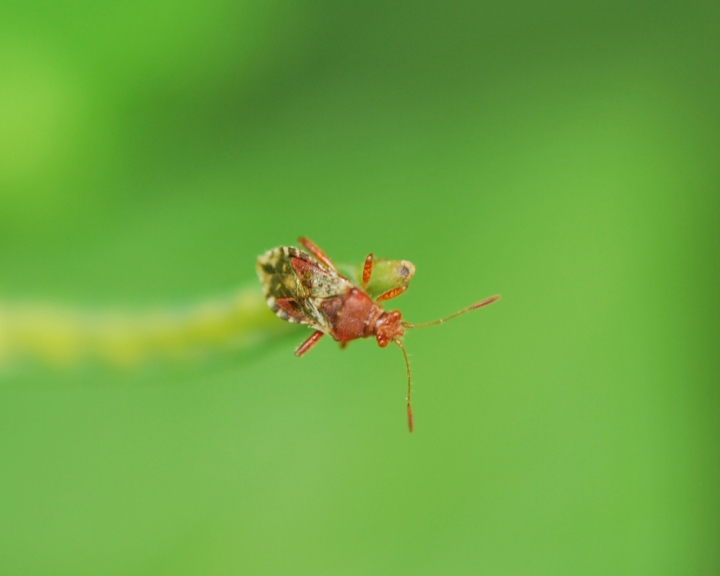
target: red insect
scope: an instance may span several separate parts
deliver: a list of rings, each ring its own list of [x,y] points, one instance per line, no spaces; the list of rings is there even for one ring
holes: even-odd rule
[[[324,334],[328,334],[345,347],[349,341],[361,338],[376,337],[379,347],[385,347],[391,342],[396,343],[403,352],[407,373],[407,412],[409,431],[413,432],[413,415],[411,405],[411,373],[408,356],[401,339],[407,329],[424,327],[440,324],[467,312],[487,305],[499,299],[499,295],[485,299],[442,319],[422,324],[412,324],[403,320],[399,310],[387,312],[383,308],[381,302],[394,298],[405,292],[409,286],[405,283],[390,289],[373,300],[366,291],[373,269],[373,253],[367,256],[363,269],[361,286],[356,285],[338,272],[335,266],[326,254],[307,238],[301,237],[299,241],[309,254],[293,247],[283,246],[271,250],[257,258],[257,270],[264,288],[268,305],[281,319],[315,328],[315,332],[298,347],[295,353],[298,357],[308,352],[321,338]]]

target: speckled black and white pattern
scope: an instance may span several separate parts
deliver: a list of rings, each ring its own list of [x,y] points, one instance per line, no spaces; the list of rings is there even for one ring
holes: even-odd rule
[[[293,247],[284,246],[273,249],[258,257],[257,264],[258,275],[263,286],[268,305],[278,317],[289,322],[307,325],[327,333],[331,332],[331,327],[325,317],[320,311],[320,304],[325,299],[343,295],[353,288],[352,283],[325,266],[312,256]],[[294,257],[308,264],[305,271],[299,275],[292,263]],[[295,310],[294,314],[280,307],[276,301],[284,298],[286,307],[290,306]]]

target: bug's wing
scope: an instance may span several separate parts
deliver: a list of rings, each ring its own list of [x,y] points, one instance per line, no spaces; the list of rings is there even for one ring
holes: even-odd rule
[[[291,322],[304,324],[329,333],[332,328],[319,309],[322,300],[342,295],[354,286],[349,281],[323,265],[310,255],[292,247],[278,247],[260,256],[257,262],[257,271],[264,289],[268,305],[281,319]]]

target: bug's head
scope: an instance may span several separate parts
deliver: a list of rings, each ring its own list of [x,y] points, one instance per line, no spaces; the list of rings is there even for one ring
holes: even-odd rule
[[[379,347],[386,347],[392,341],[402,337],[405,331],[405,326],[402,320],[401,313],[396,310],[382,315],[378,320],[376,324],[376,336]]]

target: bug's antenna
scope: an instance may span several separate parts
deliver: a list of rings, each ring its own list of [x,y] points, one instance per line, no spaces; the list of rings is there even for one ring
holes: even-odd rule
[[[403,322],[403,326],[406,328],[422,328],[441,324],[470,311],[490,304],[500,299],[501,295],[496,295],[476,303],[448,316],[434,321],[418,324],[414,324],[407,322]]]
[[[409,432],[413,433],[413,415],[411,405],[411,372],[408,355],[402,343],[399,339],[395,339],[395,343],[400,347],[404,356],[406,366],[408,382],[407,387],[407,395],[406,399],[407,405],[407,412]]]

